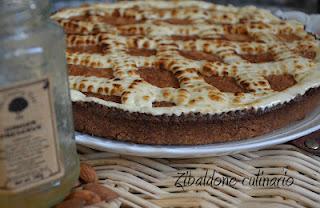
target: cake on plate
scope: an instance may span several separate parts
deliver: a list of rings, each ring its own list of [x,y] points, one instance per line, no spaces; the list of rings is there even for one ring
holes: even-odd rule
[[[303,25],[295,21],[288,21],[280,19],[268,11],[251,6],[239,8],[231,6],[224,6],[198,1],[122,1],[117,3],[84,5],[80,7],[63,9],[52,15],[52,19],[62,26],[66,34],[67,47],[66,52],[72,101],[73,102],[75,129],[80,132],[105,138],[144,144],[191,145],[233,141],[262,135],[302,119],[320,103],[320,55],[319,42],[315,36],[306,32]]]

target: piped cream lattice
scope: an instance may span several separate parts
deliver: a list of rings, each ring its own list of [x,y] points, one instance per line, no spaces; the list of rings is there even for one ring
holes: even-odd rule
[[[288,102],[299,95],[303,95],[308,89],[320,87],[320,52],[319,41],[305,31],[303,25],[297,22],[281,20],[265,10],[249,7],[238,8],[231,6],[223,6],[197,1],[131,1],[112,4],[96,4],[61,10],[51,17],[62,26],[67,34],[67,61],[70,66],[77,69],[81,68],[82,73],[69,74],[72,101],[95,102],[109,107],[113,107],[132,112],[149,113],[155,115],[179,115],[183,113],[199,112],[205,114],[215,114],[232,111],[250,109],[261,109]],[[178,87],[169,86],[159,87],[149,82],[141,76],[140,71],[147,68],[168,72],[178,81]],[[223,91],[205,80],[213,76],[232,79],[244,91],[238,92],[231,92]],[[285,89],[278,91],[272,88],[268,77],[288,75],[294,79],[294,84]],[[102,99],[101,96],[119,96],[119,102]],[[172,105],[158,107],[153,104],[161,102],[172,103]],[[193,53],[199,53],[195,58]],[[138,55],[131,52],[138,51]],[[147,55],[142,52],[147,50]]]

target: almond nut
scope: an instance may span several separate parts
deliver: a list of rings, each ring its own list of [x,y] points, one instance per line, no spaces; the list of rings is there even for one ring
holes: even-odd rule
[[[84,163],[81,163],[80,166],[80,177],[79,175],[80,179],[81,179],[86,183],[91,183],[97,181],[98,179],[96,172],[94,168],[88,164]]]
[[[56,205],[55,208],[83,208],[85,204],[85,201],[79,198],[72,198],[74,199],[69,199],[60,203],[61,204]]]
[[[92,191],[93,192],[99,195],[102,201],[107,201],[107,202],[119,197],[119,195],[115,192],[108,188],[102,185],[95,183],[88,183],[90,184],[86,184],[83,188],[86,190]]]
[[[73,199],[77,198],[85,201],[85,205],[89,205],[98,203],[102,201],[99,195],[91,191],[87,190],[80,190],[72,193],[66,198],[69,199]]]

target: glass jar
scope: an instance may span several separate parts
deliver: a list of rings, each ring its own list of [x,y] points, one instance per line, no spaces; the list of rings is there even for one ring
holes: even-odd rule
[[[49,6],[47,0],[1,0],[0,5],[0,141],[0,208],[50,207],[62,200],[76,182],[79,172],[79,162],[74,139],[71,102],[69,93],[66,67],[64,35],[60,28],[50,21],[48,11]]]

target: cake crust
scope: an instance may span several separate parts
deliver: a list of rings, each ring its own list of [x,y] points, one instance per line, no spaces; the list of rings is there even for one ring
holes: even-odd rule
[[[288,103],[261,111],[250,110],[233,112],[217,115],[209,115],[189,114],[178,116],[153,116],[149,114],[137,113],[132,113],[114,108],[110,108],[93,102],[73,102],[75,128],[78,131],[101,137],[142,144],[173,145],[192,145],[207,144],[234,141],[259,136],[288,125],[288,124],[302,119],[316,107],[320,104],[320,88],[316,89],[310,89],[305,95],[296,97],[295,99]]]

